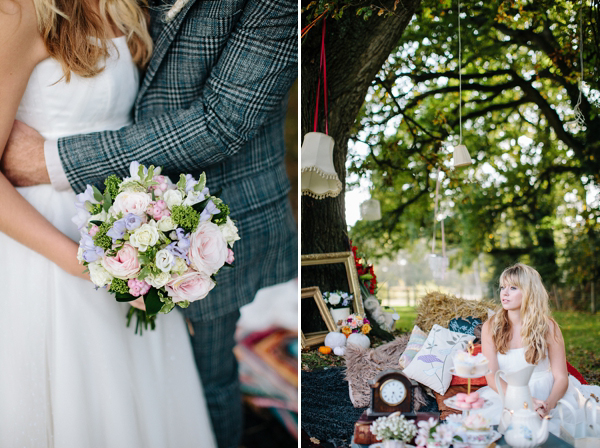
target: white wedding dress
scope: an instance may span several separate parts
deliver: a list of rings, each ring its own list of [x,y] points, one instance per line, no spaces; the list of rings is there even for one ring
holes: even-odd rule
[[[532,397],[542,400],[546,400],[551,392],[554,380],[550,366],[549,358],[547,356],[536,365],[529,382],[529,387]],[[569,374],[569,383],[567,391],[563,397],[575,410],[579,409],[578,422],[584,418],[582,408],[585,401],[593,393],[600,397],[600,387],[583,385],[574,377]],[[499,423],[502,413],[502,405],[500,395],[487,386],[478,390],[480,396],[487,400],[492,402],[492,406],[479,410],[469,411],[473,413],[479,413],[491,421],[495,425]],[[508,372],[518,371],[529,365],[526,361],[524,348],[509,349],[506,354],[497,353],[499,369]],[[560,436],[560,426],[561,422],[556,408],[549,414],[553,417],[549,421],[549,430],[556,435]],[[565,410],[565,429],[572,432],[574,423],[570,413]]]
[[[96,290],[91,282],[71,276],[40,255],[0,233],[0,447],[55,448],[160,448],[213,447],[215,442],[185,323],[179,312],[159,316],[155,331],[144,331],[143,336],[135,335],[133,326],[126,328],[126,315],[129,305],[117,303],[104,289]],[[139,76],[123,37],[113,39],[114,47],[103,72],[92,78],[83,78],[73,75],[69,84],[64,82],[60,65],[55,59],[45,59],[33,71],[16,118],[35,128],[47,139],[96,131],[118,129],[131,122],[131,112],[137,93]],[[21,194],[56,227],[75,241],[79,241],[79,232],[70,219],[76,214],[74,193],[55,191],[49,184],[18,189]]]

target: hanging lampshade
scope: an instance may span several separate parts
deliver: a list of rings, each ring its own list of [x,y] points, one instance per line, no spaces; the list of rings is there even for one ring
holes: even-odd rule
[[[454,147],[453,155],[454,161],[454,167],[458,167],[470,165],[472,164],[472,160],[467,149],[465,145],[461,144]]]
[[[375,221],[381,219],[381,209],[379,201],[371,198],[367,200],[360,204],[361,219],[369,221]]]
[[[301,149],[301,194],[310,196],[316,199],[323,199],[327,197],[336,197],[342,191],[342,184],[338,177],[333,164],[333,156],[334,140],[328,135],[318,132],[310,132],[305,135]]]

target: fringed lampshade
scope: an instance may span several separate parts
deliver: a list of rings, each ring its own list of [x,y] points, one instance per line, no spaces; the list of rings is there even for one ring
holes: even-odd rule
[[[472,160],[467,149],[465,145],[461,144],[454,147],[453,155],[454,159],[454,167],[458,167],[470,165],[472,164]]]
[[[381,220],[381,210],[379,201],[371,198],[361,203],[360,207],[361,219],[363,220],[372,221]]]
[[[333,161],[333,156],[334,140],[328,135],[317,132],[309,132],[304,136],[304,140],[301,149],[301,194],[310,196],[316,199],[323,199],[327,197],[336,197],[342,191],[342,184],[334,168]]]

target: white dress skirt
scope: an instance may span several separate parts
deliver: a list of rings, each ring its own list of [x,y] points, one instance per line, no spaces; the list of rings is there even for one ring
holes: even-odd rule
[[[532,397],[545,401],[551,393],[554,382],[549,360],[547,356],[537,364],[529,382],[529,386]],[[577,421],[580,422],[584,420],[583,407],[585,400],[593,393],[600,398],[600,387],[596,386],[583,385],[574,377],[569,375],[569,385],[563,399],[569,403],[574,409],[578,410]],[[499,424],[502,413],[502,406],[501,399],[498,393],[488,386],[478,390],[480,396],[491,402],[492,406],[469,412],[480,414],[490,420],[493,425]],[[499,369],[508,372],[518,371],[529,365],[525,359],[525,352],[524,348],[508,350],[506,354],[497,354]],[[559,437],[561,421],[556,407],[549,414],[553,417],[549,421],[549,430]],[[573,434],[575,423],[570,412],[564,411],[565,421],[564,428]]]
[[[95,290],[93,283],[70,275],[41,256],[0,232],[0,447],[55,448],[157,448],[214,447],[215,442],[185,323],[179,312],[158,316],[155,331],[144,331],[144,335],[134,335],[134,327],[126,328],[126,315],[129,305],[119,303],[103,289]],[[60,66],[55,59],[46,59],[35,68],[19,108],[17,118],[38,130],[46,139],[97,131],[118,129],[130,123],[132,108],[137,94],[139,75],[130,55],[124,38],[116,38],[104,71],[91,79],[73,75],[69,84],[63,80]],[[57,228],[75,241],[79,240],[78,230],[71,220],[75,213],[73,191],[56,191],[50,184],[17,189],[21,195]]]

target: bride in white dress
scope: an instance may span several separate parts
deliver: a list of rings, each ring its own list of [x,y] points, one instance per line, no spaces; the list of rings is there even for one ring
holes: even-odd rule
[[[146,331],[141,337],[125,325],[128,305],[119,303],[103,289],[95,290],[76,259],[78,232],[71,219],[76,214],[74,192],[57,192],[49,184],[15,189],[0,172],[0,447],[111,448],[157,448],[214,447],[215,443],[185,324],[179,312],[159,316],[155,331]],[[5,145],[15,117],[38,130],[46,139],[96,131],[117,129],[130,123],[139,80],[137,64],[148,59],[151,44],[141,10],[134,0],[111,1],[112,28],[100,23],[100,31],[112,30],[130,37],[106,37],[108,55],[100,57],[92,67],[81,64],[70,71],[70,81],[66,82],[63,71],[75,58],[60,54],[64,49],[54,41],[59,56],[48,58],[50,45],[39,35],[45,25],[68,24],[55,14],[53,22],[42,22],[54,13],[46,8],[53,2],[42,0],[0,0],[0,154]],[[95,40],[91,37],[98,27],[84,27],[86,15],[73,9],[71,26],[81,26],[91,42],[102,42],[102,34]],[[72,45],[79,36],[62,32],[49,35],[63,45]],[[89,14],[90,3],[69,0],[56,5],[78,6]],[[98,74],[94,67],[105,67]],[[136,50],[134,62],[130,49]]]
[[[584,417],[582,408],[586,399],[593,393],[600,396],[600,387],[583,385],[567,372],[564,341],[558,325],[550,316],[548,304],[548,296],[539,274],[535,269],[523,264],[516,264],[503,272],[500,278],[502,309],[484,323],[482,331],[482,351],[488,360],[491,372],[486,378],[488,386],[478,390],[480,396],[492,402],[492,406],[472,412],[476,412],[491,420],[492,424],[498,424],[502,414],[502,406],[494,376],[497,370],[508,372],[518,371],[529,365],[535,364],[535,368],[529,382],[529,386],[536,410],[540,416],[550,415],[549,430],[559,436],[561,423],[556,407],[559,400],[566,400],[578,413],[577,418],[580,422]],[[565,411],[565,430],[572,432],[574,428],[574,422],[569,412]],[[506,383],[501,379],[505,391]]]

